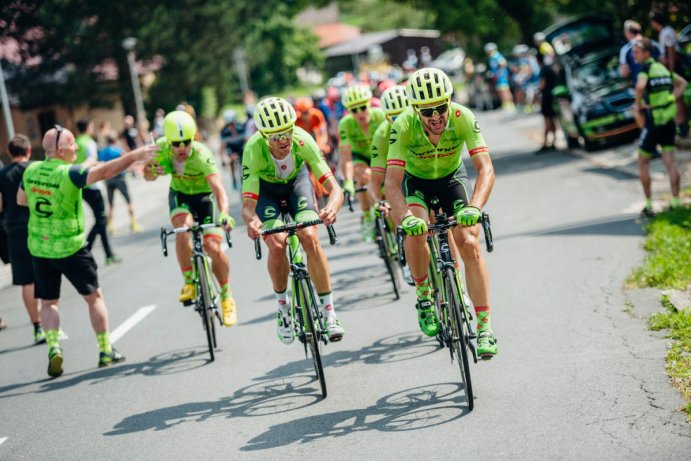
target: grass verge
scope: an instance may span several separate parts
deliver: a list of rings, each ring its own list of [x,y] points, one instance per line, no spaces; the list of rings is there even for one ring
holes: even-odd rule
[[[679,310],[670,302],[667,296],[663,295],[662,302],[666,312],[657,313],[652,315],[649,321],[649,328],[656,331],[665,329],[670,331],[665,335],[673,341],[668,351],[666,361],[666,369],[674,387],[678,389],[686,403],[684,410],[687,415],[687,421],[691,424],[691,311],[687,309]]]

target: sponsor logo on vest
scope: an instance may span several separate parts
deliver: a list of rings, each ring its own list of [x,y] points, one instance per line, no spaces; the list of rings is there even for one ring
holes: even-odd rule
[[[53,211],[49,210],[52,206],[49,200],[44,197],[38,197],[36,201],[34,209],[37,215],[42,218],[48,218],[53,215]]]

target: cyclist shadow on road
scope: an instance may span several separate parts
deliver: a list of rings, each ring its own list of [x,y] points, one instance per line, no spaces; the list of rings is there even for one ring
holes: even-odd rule
[[[154,356],[147,361],[135,363],[131,362],[126,362],[102,369],[91,370],[86,372],[78,371],[67,373],[56,379],[49,378],[32,382],[8,385],[0,388],[0,400],[11,397],[28,394],[50,392],[72,387],[84,383],[95,385],[108,380],[126,378],[132,375],[167,375],[187,372],[208,364],[208,351],[205,347],[195,349],[183,349],[164,353]],[[39,388],[11,394],[4,394],[13,390],[34,385],[39,384]]]
[[[442,383],[415,387],[397,392],[381,398],[374,404],[366,408],[310,416],[275,425],[262,434],[253,438],[239,450],[244,451],[264,450],[296,443],[306,443],[323,438],[332,437],[343,437],[355,432],[372,431],[393,432],[418,430],[437,426],[451,422],[468,414],[465,394],[461,391],[462,385],[455,383]]]

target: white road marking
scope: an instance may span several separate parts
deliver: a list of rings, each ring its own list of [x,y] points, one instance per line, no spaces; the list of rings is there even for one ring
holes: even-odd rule
[[[154,310],[156,309],[157,305],[149,305],[140,308],[131,316],[124,322],[113,331],[110,333],[110,337],[111,343],[115,343],[117,341],[123,336],[132,328],[141,321]]]
[[[7,437],[4,437],[0,438],[0,445],[1,445],[9,438]]]

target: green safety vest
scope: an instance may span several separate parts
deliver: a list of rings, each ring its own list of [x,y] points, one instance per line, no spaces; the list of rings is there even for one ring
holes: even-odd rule
[[[49,159],[45,161],[35,162],[29,165],[23,175],[23,185],[27,198],[30,215],[28,226],[28,247],[32,256],[54,259],[69,257],[83,247],[85,242],[84,227],[84,218],[82,204],[82,190],[75,185],[69,177],[69,172],[72,165],[57,159]]]
[[[675,99],[673,93],[673,74],[662,64],[656,61],[651,58],[645,62],[643,67],[639,73],[639,79],[642,75],[647,80],[645,92],[645,101],[652,107],[649,110],[653,123],[657,126],[664,125],[675,119],[676,113],[676,108]]]

